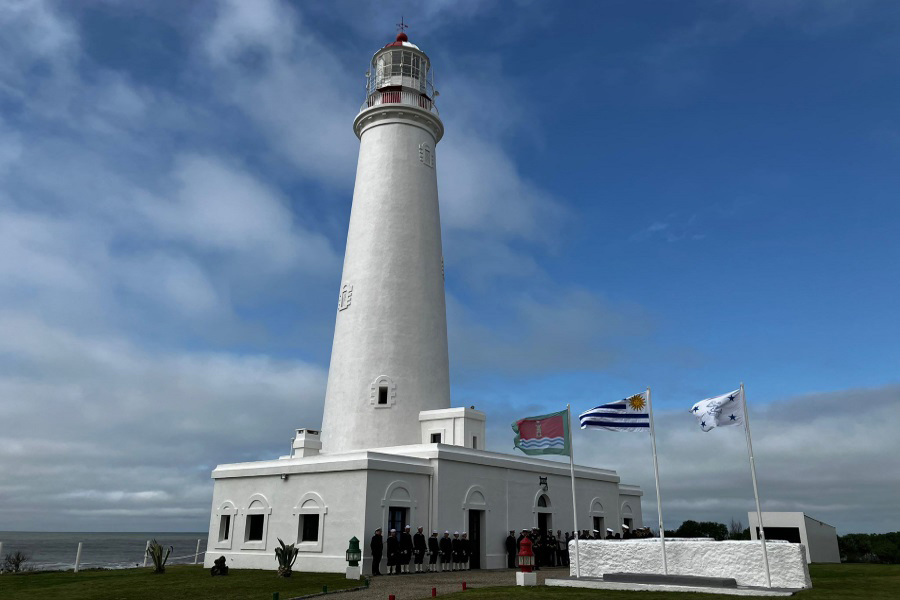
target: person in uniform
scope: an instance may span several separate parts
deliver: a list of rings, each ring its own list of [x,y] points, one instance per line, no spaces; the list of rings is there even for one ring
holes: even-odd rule
[[[517,542],[514,530],[510,530],[506,540],[505,545],[507,556],[507,564],[508,568],[516,568],[516,557],[518,552],[517,547]]]
[[[556,566],[557,552],[557,539],[552,532],[552,530],[548,530],[545,540],[545,566],[552,567]]]
[[[381,576],[380,567],[380,563],[382,559],[383,547],[382,528],[377,528],[370,542],[370,548],[372,555],[373,562],[372,565],[372,570],[373,576]]]
[[[439,546],[441,554],[441,571],[447,571],[451,570],[452,554],[452,541],[450,537],[449,531],[445,531],[443,538],[439,541]]]
[[[417,527],[417,532],[413,537],[413,552],[414,556],[415,572],[419,573],[423,572],[422,566],[427,549],[426,540],[423,531],[423,527]]]
[[[433,572],[437,571],[437,560],[440,553],[438,535],[438,531],[433,531],[430,538],[428,540],[429,564],[429,571]]]
[[[410,534],[410,527],[408,524],[404,529],[403,533],[400,534],[399,542],[400,550],[400,557],[401,573],[409,573],[409,564],[412,558],[413,546],[412,536]]]
[[[606,531],[606,540],[610,540],[614,539],[613,536],[613,529],[609,528],[607,528]]]
[[[632,535],[629,526],[625,525],[622,525],[623,532],[622,537],[623,541],[625,539],[632,539]]]
[[[464,531],[461,535],[461,551],[462,553],[461,570],[469,570],[470,568],[469,562],[471,555],[472,548],[471,547],[471,543],[467,536],[467,532]]]
[[[455,530],[451,544],[452,550],[452,570],[457,571],[461,569],[462,557],[462,544],[459,536],[459,532]]]
[[[399,542],[396,536],[396,529],[391,529],[387,541],[387,562],[389,573],[388,575],[399,574],[399,561],[400,555]]]

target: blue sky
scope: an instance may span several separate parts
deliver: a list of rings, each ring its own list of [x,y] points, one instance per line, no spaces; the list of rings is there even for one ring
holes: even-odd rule
[[[660,463],[666,521],[745,518],[753,502],[743,442],[737,431],[701,433],[685,410],[698,400],[746,382],[765,509],[806,511],[845,532],[897,530],[898,376],[898,155],[900,151],[900,6],[890,2],[354,2],[50,2],[27,0],[0,7],[0,502],[0,529],[99,530],[204,530],[207,524],[213,465],[282,454],[294,427],[319,425],[357,152],[351,125],[363,97],[363,75],[373,52],[393,38],[401,14],[410,25],[409,37],[432,57],[446,135],[437,150],[446,272],[453,402],[488,412],[490,450],[511,451],[510,416],[552,411],[570,401],[576,411],[652,386],[660,427]],[[643,485],[645,515],[656,509],[648,443],[641,437],[578,432],[579,462],[619,469],[624,481]]]

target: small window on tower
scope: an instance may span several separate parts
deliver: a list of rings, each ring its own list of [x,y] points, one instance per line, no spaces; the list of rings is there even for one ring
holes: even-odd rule
[[[442,443],[441,442],[441,433],[432,433],[430,437],[431,437],[431,443],[436,444]]]
[[[477,436],[473,436],[473,449],[477,449],[478,447],[477,443],[478,439]]]
[[[378,391],[378,404],[382,405],[386,405],[388,402],[388,389],[387,385],[380,385]]]

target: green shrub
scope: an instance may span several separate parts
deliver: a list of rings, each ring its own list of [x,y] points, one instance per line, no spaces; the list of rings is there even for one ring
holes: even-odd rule
[[[286,545],[279,537],[278,540],[280,546],[274,550],[279,565],[277,575],[283,577],[291,577],[292,572],[292,568],[297,558],[298,550],[294,544]]]
[[[165,564],[173,548],[171,545],[166,549],[155,540],[154,538],[147,549],[147,554],[152,560],[154,567],[154,573],[161,574],[165,572]]]

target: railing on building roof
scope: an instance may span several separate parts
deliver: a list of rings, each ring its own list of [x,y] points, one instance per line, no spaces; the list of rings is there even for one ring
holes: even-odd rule
[[[369,95],[366,101],[361,106],[360,111],[376,106],[388,104],[399,104],[417,107],[439,115],[438,109],[435,105],[433,100],[422,94],[408,91],[397,90],[395,91],[376,91]]]

